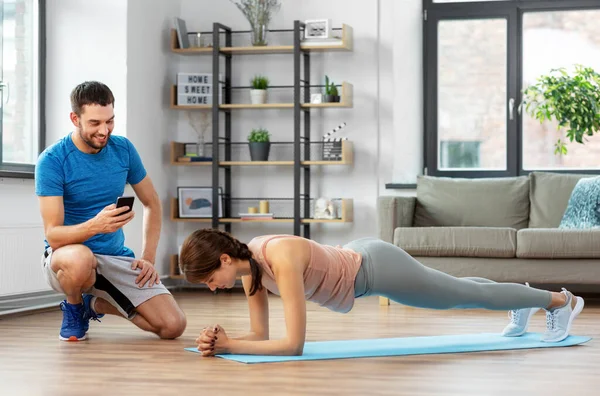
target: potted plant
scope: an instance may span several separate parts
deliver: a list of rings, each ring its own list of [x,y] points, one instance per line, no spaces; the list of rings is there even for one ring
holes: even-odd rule
[[[326,76],[325,89],[324,101],[327,103],[336,102],[340,102],[340,96],[339,96],[337,88],[333,82],[332,80],[331,83],[328,76]]]
[[[250,91],[251,99],[251,104],[262,104],[266,103],[267,97],[267,90],[269,83],[268,77],[257,75],[251,80],[251,84],[252,88]]]
[[[267,38],[268,28],[272,15],[273,14],[279,11],[281,5],[278,0],[231,0],[247,19],[251,27],[251,41],[253,46],[267,46]]]
[[[267,161],[269,156],[270,146],[270,135],[268,131],[262,127],[258,129],[253,129],[248,136],[249,145],[251,160],[254,161]]]
[[[548,75],[543,75],[538,78],[536,83],[523,90],[523,99],[518,108],[520,113],[524,107],[527,113],[542,123],[546,120],[550,121],[554,120],[558,122],[557,131],[566,128],[566,136],[571,142],[575,141],[583,145],[585,136],[591,136],[600,129],[600,74],[596,73],[592,68],[576,65],[574,73],[570,76],[564,68],[552,69]],[[567,154],[566,144],[559,138],[556,144],[555,154]]]

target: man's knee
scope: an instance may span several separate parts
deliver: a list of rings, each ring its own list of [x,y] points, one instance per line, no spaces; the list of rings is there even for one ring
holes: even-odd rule
[[[177,311],[170,312],[163,315],[162,322],[158,332],[159,337],[165,339],[173,339],[177,338],[181,336],[185,330],[187,325],[187,320],[185,314],[179,310],[175,310]]]
[[[96,259],[93,253],[86,245],[68,245],[60,248],[52,253],[51,268],[60,278],[66,275],[72,283],[83,285],[90,282],[90,276],[96,265]]]

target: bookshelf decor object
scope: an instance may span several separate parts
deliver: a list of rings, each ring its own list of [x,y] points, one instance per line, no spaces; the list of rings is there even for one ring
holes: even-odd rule
[[[209,217],[181,217],[190,202],[172,196],[170,213],[171,221],[203,223],[216,229],[222,226],[230,233],[233,224],[252,223],[290,223],[294,235],[310,238],[311,225],[353,223],[353,199],[344,197],[327,198],[325,202],[311,195],[311,169],[315,166],[353,165],[353,144],[349,139],[332,135],[347,125],[343,122],[325,137],[311,139],[311,109],[348,109],[353,107],[353,85],[345,80],[335,85],[311,84],[311,52],[353,51],[353,29],[348,25],[342,24],[341,28],[332,27],[329,19],[325,26],[327,37],[314,29],[306,36],[307,24],[296,19],[292,29],[280,29],[276,32],[290,33],[293,38],[292,45],[232,46],[234,34],[248,34],[248,31],[234,31],[221,23],[213,23],[212,32],[189,32],[190,36],[200,33],[205,37],[212,34],[212,47],[180,47],[175,28],[171,32],[171,51],[179,55],[211,57],[212,68],[193,75],[180,75],[170,91],[170,108],[177,110],[207,112],[211,117],[212,141],[205,143],[205,156],[199,159],[189,154],[191,142],[171,142],[170,163],[176,166],[197,166],[211,170],[212,185],[206,201],[212,204]],[[286,103],[250,103],[250,95],[245,95],[247,103],[232,103],[232,90],[251,87],[232,87],[233,58],[238,55],[291,54],[293,61],[292,75],[293,85],[277,88],[289,88],[293,93],[293,101]],[[268,158],[250,157],[250,140],[232,141],[232,113],[241,109],[256,110],[289,109],[292,133],[288,141],[270,141]],[[233,169],[241,166],[290,166],[293,170],[293,193],[287,197],[244,197],[232,188]],[[311,95],[319,91],[323,100],[333,86],[338,93],[336,101],[317,100],[311,103]],[[211,95],[199,101],[179,100],[180,95]],[[324,81],[325,75],[315,77],[312,81]],[[175,255],[172,260],[172,272],[178,259]]]
[[[338,126],[328,133],[323,136],[323,142],[322,159],[325,161],[341,161],[343,153],[342,150],[342,142],[348,139],[346,138],[332,138],[331,136],[338,132],[347,125],[345,122]]]
[[[332,37],[331,23],[331,19],[323,19],[319,20],[305,20],[305,27],[306,25],[304,39],[309,40],[313,39],[315,40],[324,39],[328,39]]]
[[[218,190],[219,198],[216,203],[213,201],[212,186],[206,187],[178,187],[178,216],[181,218],[208,218],[212,217],[213,207],[218,212],[221,218],[223,214],[223,210],[221,202],[222,190],[219,186]]]

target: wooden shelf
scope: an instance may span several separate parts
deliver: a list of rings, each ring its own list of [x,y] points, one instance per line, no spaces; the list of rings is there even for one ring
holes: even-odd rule
[[[219,161],[220,165],[225,166],[293,166],[294,162],[292,161]]]
[[[247,104],[241,103],[243,104],[223,104],[219,106],[222,109],[290,109],[294,107],[294,103],[277,103],[255,104]]]
[[[311,103],[306,103],[302,104],[302,108],[353,108],[353,84],[346,82],[342,82],[340,90],[340,102],[330,103],[319,103],[315,104]]]
[[[332,44],[322,45],[317,45],[308,40],[301,43],[301,49],[312,52],[318,52],[353,51],[353,27],[342,23],[341,41]],[[293,45],[275,45],[273,46],[252,46],[222,47],[220,52],[241,55],[266,54],[292,54],[294,49]],[[187,48],[183,49],[179,47],[176,29],[171,29],[170,47],[172,52],[183,55],[211,55],[213,51],[213,47],[191,48]]]
[[[336,165],[349,165],[353,164],[353,143],[350,141],[342,141],[342,159],[338,161],[316,160],[302,161],[302,165],[308,165],[312,166],[321,165],[325,166]]]
[[[302,104],[302,108],[353,108],[353,85],[347,82],[342,82],[340,90],[340,102],[330,103],[319,103],[315,104],[311,103],[306,103]]]
[[[316,104],[310,103],[306,103],[300,104],[302,108],[353,108],[353,84],[346,82],[342,82],[340,89],[340,102],[326,103],[320,103]],[[245,109],[253,109],[257,110],[266,109],[294,109],[294,103],[272,103],[260,104],[240,103],[238,104],[223,104],[219,105],[220,109],[228,110]],[[211,110],[213,105],[177,105],[177,86],[172,84],[170,95],[170,109],[191,110]]]
[[[207,55],[212,54],[213,49],[212,47],[192,48],[180,48],[179,45],[176,29],[171,29],[170,46],[172,52],[184,55]]]
[[[301,161],[302,165],[314,166],[349,165],[353,163],[353,145],[351,141],[342,141],[342,159],[338,161],[325,161],[319,160]],[[185,160],[185,143],[177,142],[171,142],[171,147],[170,164],[176,166],[212,166],[212,162],[194,162]],[[222,166],[293,166],[295,161],[221,161],[218,163]]]
[[[212,162],[202,161],[198,161],[194,162],[185,160],[186,156],[185,155],[185,143],[171,142],[171,150],[170,161],[171,165],[180,166],[212,166]]]
[[[348,223],[353,222],[353,199],[341,199],[341,214],[340,218],[334,219],[317,219],[309,218],[301,219],[301,223]],[[256,219],[244,220],[240,218],[220,218],[219,222],[223,224],[226,223],[293,223],[293,218]],[[190,222],[211,223],[213,218],[178,218],[178,202],[177,198],[171,198],[171,220],[178,222]]]
[[[341,199],[341,218],[335,219],[302,219],[302,223],[349,223],[353,222],[353,199]]]

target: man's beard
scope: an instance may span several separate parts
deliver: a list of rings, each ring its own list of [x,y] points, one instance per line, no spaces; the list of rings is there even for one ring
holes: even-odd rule
[[[86,139],[83,134],[81,129],[80,128],[79,132],[81,139],[90,147],[96,150],[100,150],[104,148],[108,142],[108,138],[109,134],[107,134],[107,137],[105,143],[102,145],[98,145],[94,144],[91,140]]]

